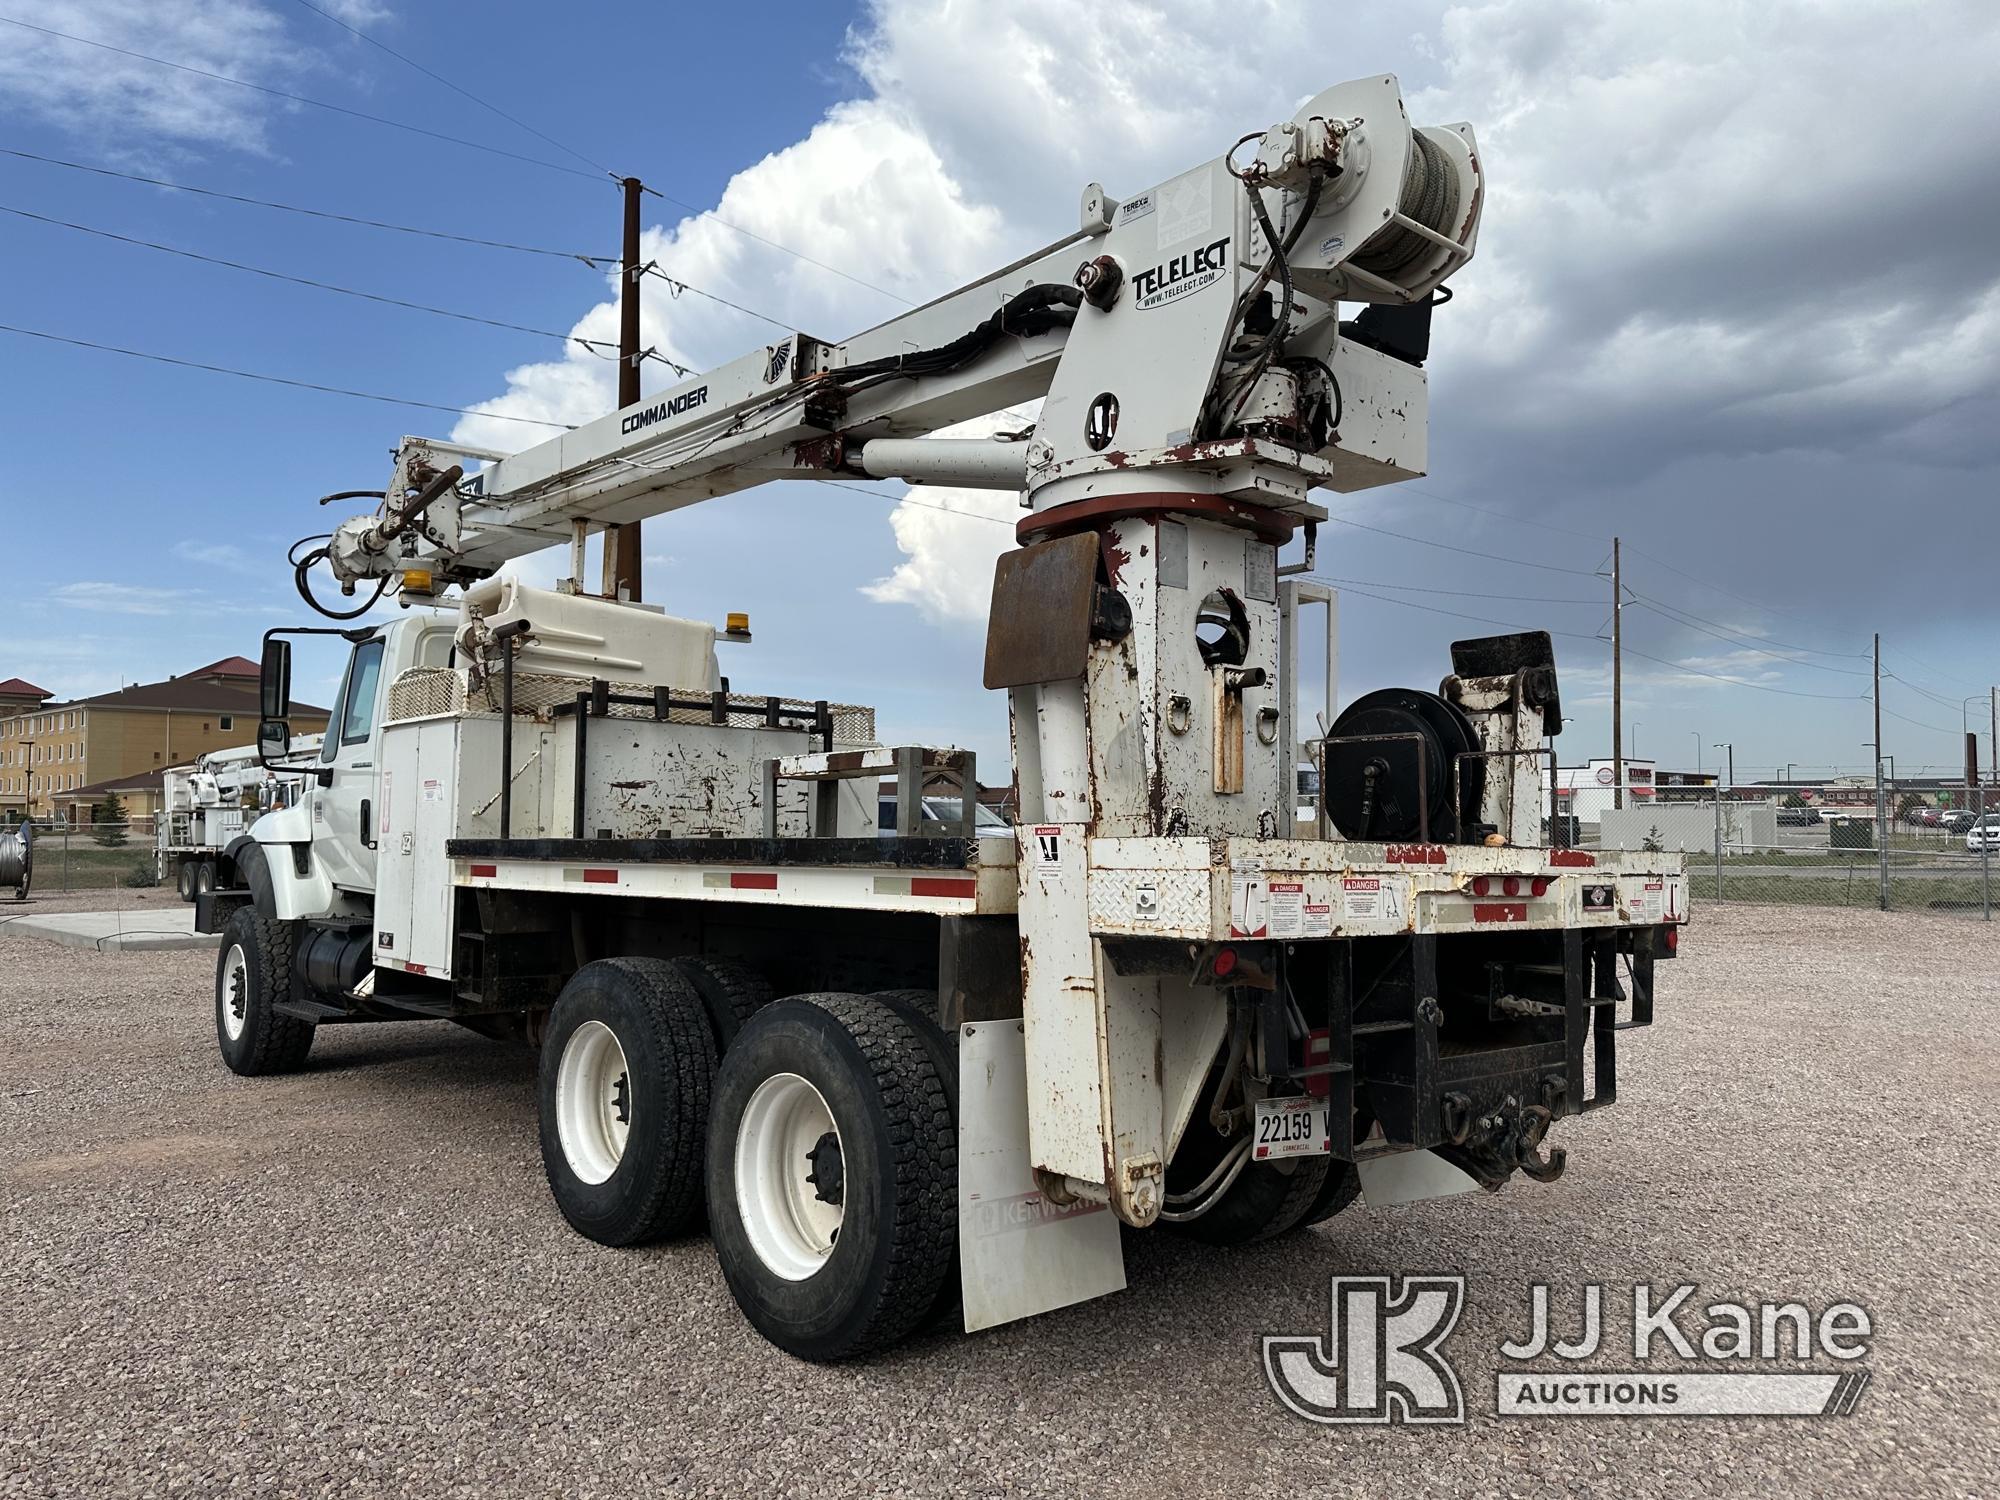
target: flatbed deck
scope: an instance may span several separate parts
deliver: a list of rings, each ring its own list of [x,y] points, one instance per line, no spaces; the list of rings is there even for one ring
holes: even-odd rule
[[[1214,940],[1233,938],[1307,939],[1517,927],[1532,930],[1679,924],[1688,917],[1687,883],[1677,858],[1642,852],[1240,838],[1093,838],[1086,850],[1090,928],[1095,934]],[[1018,907],[1015,843],[1001,838],[881,838],[459,839],[447,844],[454,884],[465,887],[961,915],[1011,915]],[[1031,871],[1043,863],[1037,830],[1023,830]]]

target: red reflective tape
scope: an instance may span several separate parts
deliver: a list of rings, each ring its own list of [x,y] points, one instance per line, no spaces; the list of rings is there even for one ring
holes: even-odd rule
[[[976,882],[972,880],[937,878],[933,877],[913,877],[911,881],[911,894],[915,896],[971,898],[976,895]]]
[[[1444,846],[1431,844],[1415,844],[1411,845],[1389,845],[1385,850],[1385,862],[1400,864],[1444,864],[1447,856]]]
[[[405,961],[402,966],[405,971],[415,975],[424,976],[428,974],[427,968],[421,964]]]
[[[618,873],[615,869],[587,868],[582,871],[582,878],[585,883],[614,884],[618,882]]]
[[[497,877],[497,866],[493,864],[472,864],[469,871],[470,876],[474,878],[492,878]]]
[[[1569,849],[1552,850],[1550,857],[1550,865],[1560,867],[1594,867],[1597,862],[1595,856],[1588,851]]]
[[[756,872],[732,872],[729,878],[730,887],[736,889],[754,889],[775,890],[778,884],[776,873]]]
[[[1473,910],[1475,922],[1518,922],[1527,920],[1528,909],[1526,902],[1475,903]]]

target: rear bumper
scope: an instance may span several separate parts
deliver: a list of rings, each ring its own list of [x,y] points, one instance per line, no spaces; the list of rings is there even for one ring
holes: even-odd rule
[[[1312,1034],[1305,1045],[1266,1042],[1258,1071],[1330,1097],[1333,1156],[1352,1161],[1409,1150],[1434,1149],[1489,1187],[1519,1170],[1546,1180],[1562,1171],[1561,1150],[1542,1151],[1542,1137],[1553,1121],[1610,1105],[1617,1097],[1617,1037],[1653,1021],[1655,963],[1670,950],[1665,926],[1594,932],[1574,928],[1539,939],[1506,938],[1482,945],[1473,937],[1416,933],[1397,938],[1286,947],[1286,983],[1261,994],[1260,1037],[1286,1039],[1290,1006],[1297,1004]],[[1485,996],[1469,992],[1473,974],[1487,978]]]

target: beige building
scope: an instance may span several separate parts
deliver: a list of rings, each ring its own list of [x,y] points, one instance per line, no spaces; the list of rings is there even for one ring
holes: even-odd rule
[[[190,762],[205,752],[254,743],[258,720],[258,665],[235,655],[183,675],[70,702],[52,703],[45,692],[16,678],[0,684],[0,819],[48,818],[69,810],[77,795],[102,783],[157,776],[168,766]],[[294,704],[291,721],[295,735],[319,732],[327,721],[326,709]],[[156,806],[157,796],[140,800]]]

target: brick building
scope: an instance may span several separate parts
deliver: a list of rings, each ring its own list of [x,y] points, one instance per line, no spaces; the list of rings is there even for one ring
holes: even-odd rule
[[[160,774],[167,766],[189,762],[205,752],[254,743],[258,720],[258,665],[242,656],[231,656],[180,676],[67,702],[51,702],[43,691],[16,678],[0,684],[0,819],[45,818],[67,810],[74,794],[101,783]],[[295,735],[323,730],[328,710],[294,704],[291,721]]]

